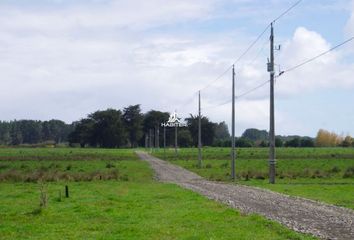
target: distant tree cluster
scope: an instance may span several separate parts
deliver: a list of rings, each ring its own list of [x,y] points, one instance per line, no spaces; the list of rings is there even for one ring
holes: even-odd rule
[[[153,110],[143,113],[142,112],[139,104],[126,107],[122,110],[110,109],[95,112],[80,120],[69,124],[59,120],[42,121],[24,120],[5,122],[0,122],[0,145],[12,145],[16,146],[26,144],[30,145],[44,143],[54,144],[66,142],[72,146],[113,148],[124,147],[163,146],[164,140],[164,129],[166,133],[166,146],[174,146],[175,142],[175,134],[177,133],[179,147],[198,147],[198,116],[192,114],[186,119],[187,127],[178,128],[168,127],[164,128],[160,124],[169,120],[170,113]],[[348,147],[354,146],[354,142],[351,136],[347,136],[339,135],[335,133],[320,129],[315,139],[310,137],[296,136],[276,136],[275,141],[276,147],[335,147],[337,146]],[[231,139],[227,124],[224,122],[216,123],[211,121],[203,115],[201,119],[202,141],[202,146],[231,147]],[[267,131],[253,128],[245,130],[240,137],[235,138],[235,143],[236,147],[269,147],[269,135]]]
[[[143,146],[147,144],[163,146],[163,127],[161,127],[161,123],[168,121],[170,113],[152,110],[144,114],[141,111],[140,105],[133,105],[120,110],[109,109],[102,111],[97,111],[88,115],[88,117],[73,123],[74,130],[69,136],[69,141],[71,145],[79,144],[82,148],[86,146],[111,148],[120,147],[134,147]],[[213,123],[206,117],[202,117],[201,121],[202,135],[202,141],[204,146],[211,146],[216,141],[229,140],[230,137],[227,126],[224,122],[220,123]],[[177,129],[178,141],[178,146],[185,147],[197,146],[198,142],[198,117],[191,115],[186,120],[188,127]],[[166,146],[173,146],[175,137],[175,129],[166,127]]]
[[[4,121],[0,122],[0,145],[10,145],[33,144],[43,143],[45,142],[54,144],[64,142],[66,142],[69,134],[73,129],[72,125],[59,120],[42,121],[26,120],[17,120],[8,122]]]
[[[326,130],[322,129],[320,129],[317,134],[315,141],[316,146],[319,147],[338,147],[336,146],[349,147],[354,146],[354,142],[352,137],[348,135],[347,136],[339,135],[333,132],[330,132]]]
[[[245,130],[241,136],[235,139],[235,147],[269,147],[269,133],[265,130],[261,130],[253,128]],[[275,141],[275,146],[278,147],[314,147],[315,145],[314,139],[309,137],[293,136],[276,136]],[[231,146],[231,139],[229,138],[222,142],[214,142],[214,146],[220,146],[227,147]]]

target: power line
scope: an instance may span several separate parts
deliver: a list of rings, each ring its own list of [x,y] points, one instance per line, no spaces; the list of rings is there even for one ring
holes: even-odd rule
[[[215,79],[209,83],[204,87],[200,89],[200,91],[204,90],[209,87],[214,83],[217,81],[229,71],[232,69],[232,66],[238,63],[253,47],[261,38],[269,28],[270,26],[271,25],[267,25],[266,27],[256,38],[247,48],[227,69]]]
[[[302,66],[315,60],[344,45],[354,40],[354,37],[351,37],[345,41],[322,53],[304,62],[297,65],[286,70],[281,72],[277,77],[277,78],[283,74],[287,72],[292,71]],[[271,81],[269,80],[266,81],[258,85],[253,88],[248,90],[241,94],[236,96],[235,98],[236,100],[241,98],[255,91],[264,86]],[[207,109],[212,108],[214,108],[225,105],[231,102],[232,100],[232,99],[210,107],[207,107]]]
[[[297,69],[321,57],[338,48],[354,40],[354,36],[350,38],[339,44],[324,52],[301,63],[289,68],[285,70],[280,72],[278,76],[284,75],[283,74]]]
[[[322,53],[304,62],[297,65],[286,70],[281,72],[276,78],[287,72],[292,71],[302,66],[315,60],[344,45],[349,42],[354,40],[354,37],[351,37],[345,41]],[[241,94],[236,96],[236,100],[237,99],[241,98],[255,91],[264,86],[271,81],[269,80],[266,81],[247,91]]]
[[[229,103],[231,103],[232,99],[230,100],[229,98],[227,101],[221,102],[220,104],[209,106],[201,109],[203,110],[208,109],[212,109],[225,105]]]
[[[268,24],[265,28],[256,38],[246,49],[226,70],[215,79],[207,84],[207,85],[195,92],[201,91],[209,87],[214,83],[217,81],[229,71],[232,69],[232,65],[236,65],[253,47],[260,39],[270,27],[270,24]],[[303,0],[299,0],[276,18],[271,22],[273,23],[277,21],[284,16],[299,4]]]
[[[236,72],[236,76],[237,75],[241,73],[241,69],[246,65],[253,65],[259,56],[260,56],[269,40],[270,39],[266,39],[266,40],[261,46],[259,49],[259,50],[250,61],[242,65],[242,67],[240,67],[240,69]]]
[[[241,98],[255,91],[264,86],[271,81],[269,80],[266,81],[262,83],[263,84],[258,85],[255,87],[241,94],[236,96],[236,100],[237,99]]]
[[[215,79],[207,84],[207,85],[197,91],[196,92],[204,90],[209,87],[214,83],[223,77],[226,73],[232,69],[232,65],[230,65],[226,70]]]
[[[266,27],[257,37],[249,46],[236,60],[231,66],[230,69],[232,68],[232,65],[236,65],[252,48],[260,39],[265,33],[268,29],[269,29],[270,25],[269,23]]]
[[[298,1],[290,7],[280,15],[271,22],[274,23],[277,21],[289,12],[299,4],[303,1],[301,0]]]
[[[216,78],[207,84],[203,87],[193,93],[193,95],[185,102],[189,102],[190,99],[194,98],[197,93],[204,90],[212,85],[217,81],[221,79],[224,75],[232,69],[232,66],[238,63],[254,46],[261,38],[264,35],[271,25],[272,24],[268,24],[265,28],[246,49],[229,67]],[[270,23],[273,23],[277,21],[288,13],[299,4],[302,0],[299,0],[276,18]],[[259,53],[258,52],[256,56],[251,62],[253,63],[258,56],[263,50],[265,44],[264,44],[261,49]],[[179,107],[186,105],[181,103]],[[228,103],[225,103],[221,105],[224,105]]]
[[[264,86],[271,81],[269,80],[266,81],[258,85],[253,88],[246,91],[239,95],[235,96],[235,100],[237,100],[255,91]],[[216,108],[227,104],[232,102],[232,99],[228,99],[227,101],[219,103],[219,104],[211,106],[204,108],[202,109],[207,109]]]

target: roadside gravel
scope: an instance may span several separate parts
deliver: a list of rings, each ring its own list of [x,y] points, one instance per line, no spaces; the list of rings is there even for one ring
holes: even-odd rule
[[[150,163],[159,181],[173,183],[201,194],[209,198],[226,204],[241,211],[246,214],[253,213],[259,214],[267,218],[278,222],[298,232],[308,233],[323,239],[354,240],[354,211],[347,209],[302,198],[293,197],[258,188],[233,184],[214,182],[206,180],[198,175],[183,168],[169,163],[152,156],[144,152],[136,152],[141,159]]]

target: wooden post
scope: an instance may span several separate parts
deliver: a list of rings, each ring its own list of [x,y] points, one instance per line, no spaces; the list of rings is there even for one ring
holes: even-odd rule
[[[65,185],[65,194],[66,198],[69,198],[69,189],[68,185]]]

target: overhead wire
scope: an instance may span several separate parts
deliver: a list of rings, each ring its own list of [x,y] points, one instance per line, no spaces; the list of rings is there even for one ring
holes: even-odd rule
[[[231,70],[233,65],[235,65],[248,53],[261,38],[269,28],[270,28],[271,24],[268,24],[264,29],[256,38],[246,49],[227,69],[215,79],[207,84],[207,85],[197,91],[201,91],[209,87],[215,82],[217,81],[224,75],[229,71]],[[294,8],[302,2],[302,0],[300,0],[298,1],[292,5],[277,17],[272,21],[270,22],[273,23],[274,23],[280,19],[284,16]],[[265,45],[264,43],[264,45],[260,52],[262,51]]]
[[[291,6],[285,11],[280,15],[271,22],[274,23],[284,16],[294,8],[302,2],[302,0],[300,0],[298,1]]]
[[[333,47],[328,50],[317,55],[301,63],[289,68],[285,70],[280,72],[278,76],[284,75],[283,74],[297,69],[325,55],[342,46],[354,40],[354,36],[350,38]]]
[[[236,96],[235,95],[235,100],[237,100],[255,91],[264,86],[268,83],[270,82],[270,80],[266,80],[268,81],[263,82],[260,84],[251,89],[248,90],[244,92],[243,93]],[[219,104],[211,106],[205,108],[203,109],[207,109],[219,107],[227,104],[232,102],[232,99],[228,99],[228,100]]]
[[[328,50],[317,55],[316,56],[309,59],[286,70],[279,73],[275,78],[279,78],[282,74],[295,70],[319,58],[340,47],[354,40],[354,36],[340,43]],[[237,100],[255,91],[264,86],[271,81],[269,80],[266,81],[258,85],[251,89],[246,91],[243,93],[239,95],[235,96],[235,100]],[[213,108],[228,104],[229,103],[233,100],[232,99],[225,102],[207,108]]]
[[[280,19],[303,1],[299,0],[282,13],[277,17],[271,21],[271,23],[266,26],[262,32],[257,36],[245,50],[229,67],[216,78],[210,82],[208,83],[203,87],[196,91],[192,94],[191,98],[190,98],[189,97],[187,102],[192,98],[194,98],[196,93],[200,91],[202,91],[211,86],[216,82],[221,79],[224,75],[232,69],[233,65],[237,64],[254,46],[261,38],[266,32],[270,27],[272,22],[273,23],[274,23]],[[252,62],[253,63],[258,56],[263,50],[265,44],[264,44],[261,49],[260,51]],[[224,105],[228,103],[224,103],[219,106]],[[263,82],[262,86],[265,84]],[[259,89],[259,85],[257,89]],[[179,106],[180,107],[184,105]]]

